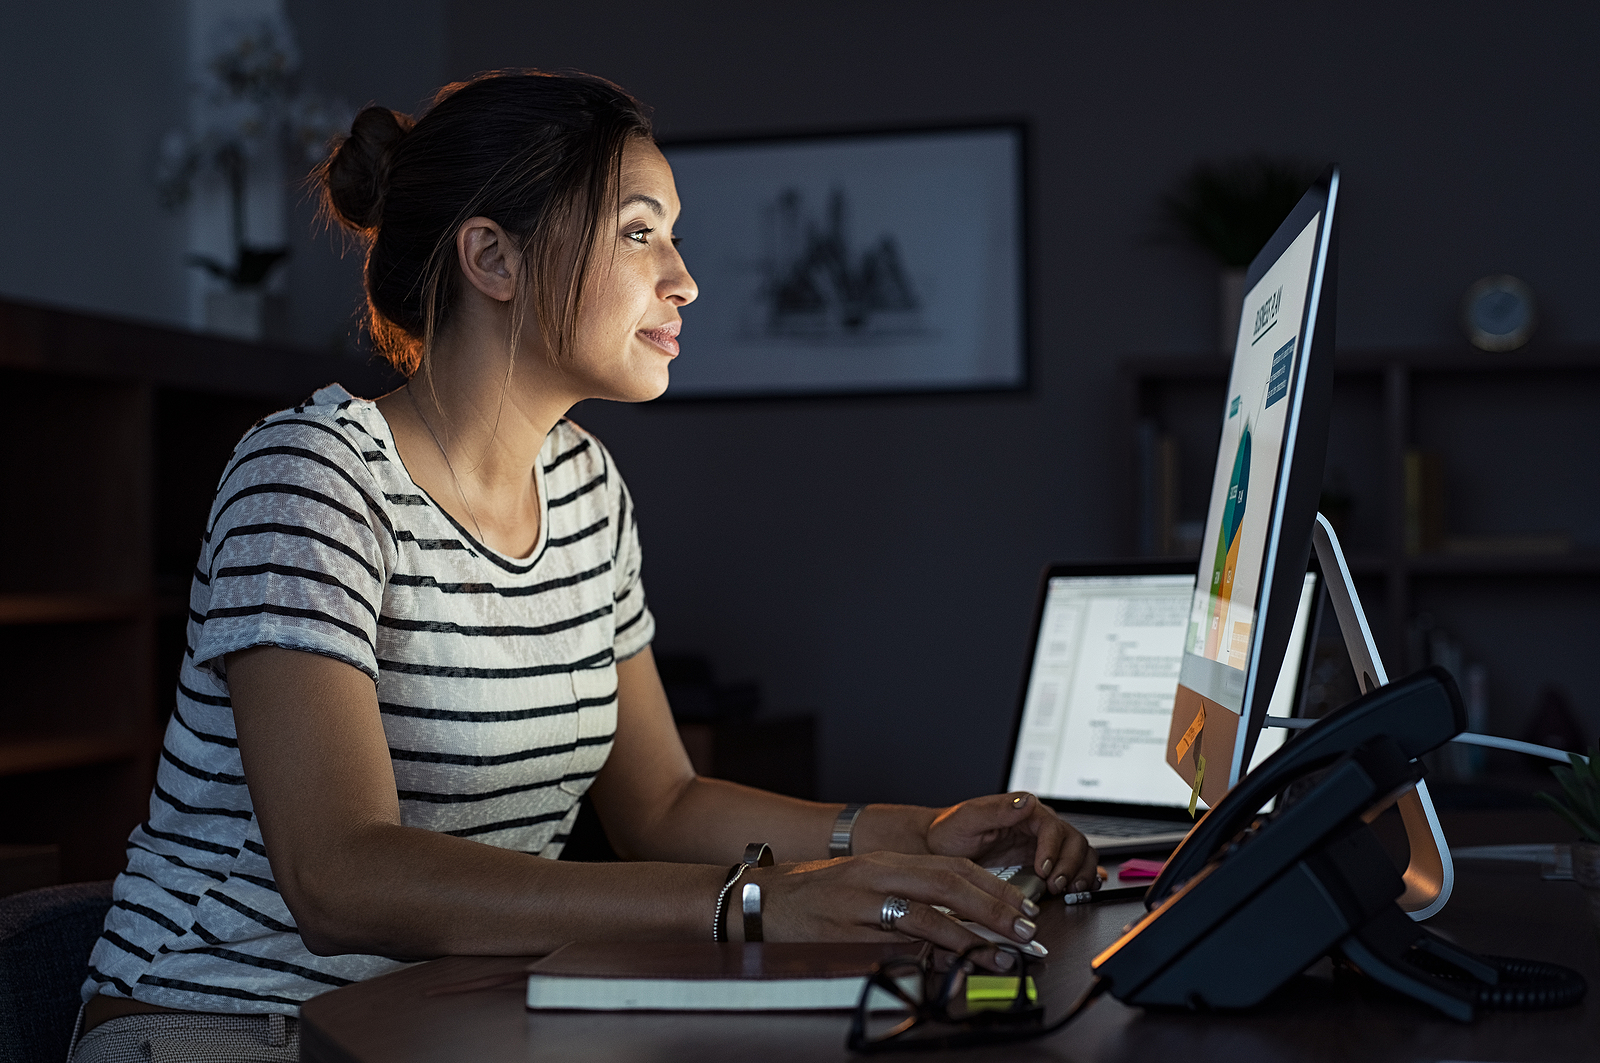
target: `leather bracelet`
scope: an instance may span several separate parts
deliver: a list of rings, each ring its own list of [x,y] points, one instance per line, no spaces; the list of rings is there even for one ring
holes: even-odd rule
[[[845,857],[853,855],[853,832],[855,823],[865,804],[860,802],[846,805],[836,817],[831,834],[828,849],[829,857]]]
[[[751,865],[747,863],[741,862],[730,867],[717,899],[713,920],[713,942],[723,943],[729,940],[723,928],[724,916],[729,895],[735,883]]]

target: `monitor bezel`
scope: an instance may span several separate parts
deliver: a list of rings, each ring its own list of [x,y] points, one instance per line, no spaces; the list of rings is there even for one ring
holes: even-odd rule
[[[1252,631],[1234,746],[1226,778],[1226,790],[1236,785],[1252,757],[1274,686],[1261,680],[1260,664],[1263,659],[1281,660],[1287,645],[1303,575],[1310,561],[1311,537],[1324,472],[1330,416],[1336,306],[1339,170],[1331,165],[1312,185],[1251,264],[1244,283],[1247,294],[1320,213],[1307,292],[1297,336],[1302,339],[1290,389],[1290,409],[1279,457],[1261,577],[1254,607],[1256,620]]]

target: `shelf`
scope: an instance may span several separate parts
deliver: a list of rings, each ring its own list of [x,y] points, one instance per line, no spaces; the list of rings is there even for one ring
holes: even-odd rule
[[[1568,372],[1600,372],[1600,349],[1589,347],[1542,347],[1507,353],[1488,353],[1464,346],[1459,348],[1373,349],[1340,350],[1335,353],[1334,366],[1335,376],[1380,375],[1392,367],[1426,375]],[[1123,368],[1138,378],[1157,381],[1184,381],[1225,380],[1231,368],[1231,359],[1217,354],[1180,354],[1167,356],[1144,354],[1123,359]]]
[[[138,754],[138,744],[129,736],[74,736],[70,737],[0,738],[0,776],[6,776],[108,763],[131,759]]]
[[[144,597],[129,595],[54,594],[30,594],[0,593],[0,625],[93,623],[136,619],[145,603]]]
[[[115,320],[59,308],[0,298],[0,368],[52,373],[100,380],[198,390],[214,394],[260,396],[297,401],[337,378],[358,394],[381,395],[402,381],[373,360],[351,354],[264,345],[130,321]]]
[[[1393,572],[1402,576],[1507,575],[1600,575],[1600,552],[1585,551],[1560,554],[1454,554],[1436,553],[1390,559],[1378,553],[1346,554],[1346,562],[1353,576],[1384,576]]]
[[[1437,554],[1408,557],[1403,563],[1404,568],[1417,575],[1575,575],[1600,574],[1600,552],[1585,551],[1561,554],[1513,555],[1478,554],[1474,555]]]

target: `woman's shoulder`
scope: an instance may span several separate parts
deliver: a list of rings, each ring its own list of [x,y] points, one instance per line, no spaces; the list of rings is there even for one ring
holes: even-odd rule
[[[392,436],[374,402],[357,398],[337,383],[324,387],[303,402],[268,415],[251,427],[240,439],[219,484],[219,498],[239,489],[258,490],[257,483],[302,484],[342,495],[355,492],[372,504],[392,492],[384,471],[398,468]]]
[[[627,506],[627,488],[623,483],[612,454],[594,434],[567,417],[555,424],[540,454],[550,506],[555,507],[580,502],[579,510],[593,517],[616,514],[619,508]]]
[[[240,451],[252,445],[292,445],[331,455],[361,459],[374,451],[388,458],[393,452],[393,440],[386,423],[374,402],[353,396],[341,385],[334,383],[320,389],[303,402],[268,415],[254,425],[240,441]]]
[[[611,483],[617,480],[615,461],[611,453],[596,435],[569,418],[563,417],[552,429],[541,451],[541,458],[545,475],[553,480],[558,477],[589,482],[596,476],[601,476]]]

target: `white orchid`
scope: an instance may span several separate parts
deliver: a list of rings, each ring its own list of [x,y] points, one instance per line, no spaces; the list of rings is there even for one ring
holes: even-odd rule
[[[193,86],[194,104],[190,124],[167,132],[160,145],[155,181],[163,204],[173,209],[190,201],[196,180],[204,170],[217,173],[228,181],[236,262],[232,266],[196,255],[191,261],[236,286],[260,285],[274,264],[288,253],[281,249],[248,248],[244,242],[244,203],[249,161],[272,148],[282,148],[287,159],[311,166],[325,158],[331,138],[350,123],[352,111],[345,103],[298,88],[299,56],[289,23],[280,16],[228,21],[215,33],[200,80]]]

